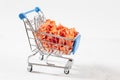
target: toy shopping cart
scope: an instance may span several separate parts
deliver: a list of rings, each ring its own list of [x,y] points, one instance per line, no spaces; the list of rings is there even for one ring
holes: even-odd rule
[[[62,68],[64,69],[64,73],[67,74],[69,74],[69,72],[72,66],[73,60],[72,58],[69,58],[62,55],[65,55],[64,52],[59,49],[60,50],[56,49],[60,46],[64,46],[65,49],[71,48],[71,50],[68,50],[67,55],[75,54],[76,51],[79,45],[80,38],[80,34],[78,33],[76,37],[74,39],[62,37],[63,36],[57,36],[52,34],[44,33],[46,32],[41,32],[39,33],[43,36],[51,37],[55,39],[60,39],[61,41],[61,43],[60,44],[53,42],[49,41],[36,37],[36,33],[37,33],[40,26],[44,23],[46,19],[43,13],[40,8],[36,7],[34,9],[23,13],[20,13],[19,16],[20,19],[23,20],[25,27],[26,32],[27,34],[28,40],[30,47],[30,48],[33,53],[32,55],[28,56],[28,67],[27,69],[30,73],[33,69],[33,65],[43,66],[50,67]],[[66,65],[65,66],[61,66],[54,64],[52,64],[48,62],[48,57],[50,56],[56,57],[60,58],[68,60],[67,61]],[[42,61],[46,60],[45,64],[41,64],[30,62],[30,58],[31,58],[37,54],[38,53],[39,53],[41,58],[39,59]],[[71,41],[73,42],[72,47],[68,46],[67,46],[63,44],[65,41],[69,41],[67,42]],[[54,47],[50,47],[52,48],[50,50],[47,50],[45,46],[42,44],[45,43],[49,45],[54,45]],[[32,42],[33,40],[35,43],[34,45]],[[30,13],[33,15],[28,15]]]

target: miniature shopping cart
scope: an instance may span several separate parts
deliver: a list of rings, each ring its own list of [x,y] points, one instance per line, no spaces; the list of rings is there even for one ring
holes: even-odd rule
[[[42,43],[45,42],[47,42],[47,44],[52,44],[56,46],[61,46],[59,45],[65,46],[62,44],[56,44],[52,42],[47,41],[37,38],[35,34],[37,33],[38,29],[40,26],[41,25],[45,22],[46,19],[43,13],[40,8],[36,7],[34,9],[23,13],[20,13],[19,16],[20,19],[23,20],[25,27],[25,28],[27,35],[29,44],[31,49],[33,53],[32,55],[28,56],[28,67],[27,69],[30,73],[33,69],[33,65],[43,66],[50,67],[62,68],[64,69],[64,73],[67,74],[69,74],[69,72],[72,66],[73,60],[74,59],[63,56],[63,52],[54,48],[51,48],[49,51],[45,49],[45,48]],[[61,36],[57,36],[52,34],[50,34],[44,32],[39,33],[46,36],[48,36],[63,40],[63,44],[65,40],[72,41],[73,41],[72,49],[69,51],[67,55],[75,54],[76,51],[79,45],[80,38],[80,34],[78,33],[76,37],[74,39],[66,38]],[[57,64],[52,64],[48,62],[48,57],[50,56],[56,57],[60,58],[68,60],[67,61],[66,65],[65,66],[55,65]],[[41,62],[41,64],[30,62],[30,58],[31,58],[37,54],[38,53],[39,53],[41,58],[39,59],[42,61],[46,60],[45,64],[42,64]],[[34,45],[32,42],[33,40],[35,43]],[[69,48],[69,46],[66,46],[66,48]],[[30,13],[33,15],[28,15]],[[32,14],[33,12],[34,14],[34,15]]]

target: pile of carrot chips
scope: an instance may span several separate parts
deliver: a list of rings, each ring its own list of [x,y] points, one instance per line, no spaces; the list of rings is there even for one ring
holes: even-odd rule
[[[62,53],[68,55],[68,53],[72,50],[73,44],[73,39],[77,36],[78,32],[74,29],[76,28],[68,28],[60,24],[58,26],[55,22],[55,21],[48,19],[39,27],[39,28],[36,34],[37,38],[40,39],[43,46],[47,51],[53,50],[57,49],[56,50],[62,51]],[[41,34],[42,32],[45,33],[47,34]],[[49,34],[51,35],[48,35]]]

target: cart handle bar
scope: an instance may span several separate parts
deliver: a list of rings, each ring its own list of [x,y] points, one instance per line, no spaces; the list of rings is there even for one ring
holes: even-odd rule
[[[19,14],[19,18],[22,20],[26,18],[26,14],[36,11],[35,12],[37,13],[42,10],[38,7],[36,7],[32,10],[30,10],[26,12],[22,13]]]

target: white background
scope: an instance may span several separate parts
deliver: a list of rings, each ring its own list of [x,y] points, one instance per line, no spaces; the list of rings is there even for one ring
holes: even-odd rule
[[[0,80],[120,80],[120,4],[119,6],[120,2],[119,0],[1,0],[0,3],[0,57]],[[76,53],[73,57],[74,61],[73,67],[69,75],[65,75],[63,72],[63,69],[58,69],[52,68],[48,69],[45,73],[41,73],[45,68],[42,69],[40,68],[37,70],[41,72],[35,73],[31,73],[27,72],[26,67],[27,69],[27,56],[31,53],[27,39],[24,26],[22,21],[19,19],[18,14],[25,11],[32,9],[37,6],[40,7],[43,11],[46,17],[57,21],[57,22],[70,27],[74,27],[80,32],[82,36],[79,48]]]

